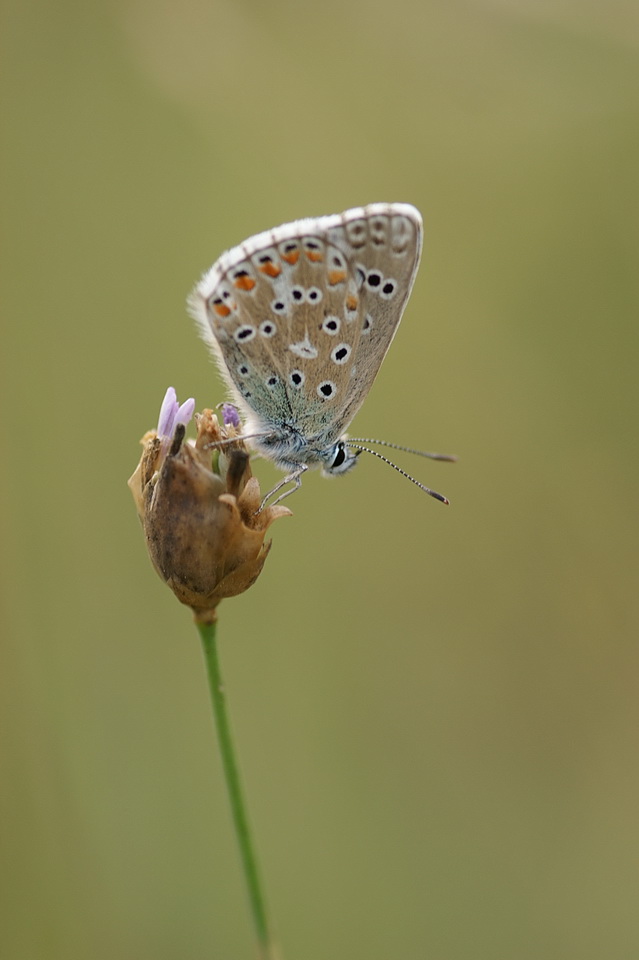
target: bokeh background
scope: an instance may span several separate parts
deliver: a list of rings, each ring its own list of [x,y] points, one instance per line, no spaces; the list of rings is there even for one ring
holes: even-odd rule
[[[179,606],[151,569],[126,482],[168,384],[207,407],[225,396],[183,305],[189,288],[223,249],[279,222],[379,200],[410,200],[424,212],[427,246],[413,297],[385,365],[354,427],[357,433],[459,454],[455,466],[397,457],[422,480],[451,497],[449,509],[431,500],[370,457],[341,481],[310,476],[291,502],[295,518],[277,523],[271,557],[255,588],[222,606],[220,631],[227,692],[268,894],[285,960],[540,960],[628,960],[639,956],[638,556],[637,541],[639,12],[633,3],[586,0],[326,0],[321,4],[220,0],[98,2],[6,0],[3,16],[3,484],[2,589],[3,594],[0,955],[7,960],[237,960],[255,952],[211,722],[204,669],[189,611]],[[278,475],[266,464],[256,465],[265,485]]]

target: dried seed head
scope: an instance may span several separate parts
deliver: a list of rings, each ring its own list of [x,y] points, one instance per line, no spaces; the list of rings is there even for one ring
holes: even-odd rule
[[[257,513],[262,498],[258,482],[251,474],[249,458],[236,426],[229,422],[222,428],[211,409],[196,416],[198,433],[194,444],[184,442],[185,422],[184,406],[177,408],[173,405],[174,416],[161,420],[158,431],[149,432],[142,438],[143,452],[140,462],[129,483],[143,527],[150,557],[158,573],[181,602],[191,607],[198,621],[212,622],[215,618],[217,606],[222,599],[238,595],[250,587],[260,574],[271,545],[264,540],[267,528],[277,517],[291,515],[291,511],[282,506],[267,507]],[[236,437],[237,441],[215,449],[214,443]]]

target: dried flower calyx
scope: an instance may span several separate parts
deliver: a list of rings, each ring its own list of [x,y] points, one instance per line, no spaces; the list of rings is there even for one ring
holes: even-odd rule
[[[150,556],[157,571],[181,602],[191,607],[197,620],[213,621],[220,600],[243,593],[259,576],[272,543],[264,540],[266,531],[274,520],[292,513],[285,506],[266,507],[258,513],[261,497],[258,481],[251,473],[249,458],[231,412],[224,410],[225,425],[221,426],[212,410],[196,415],[197,435],[195,444],[184,442],[185,431],[194,409],[193,400],[179,406],[174,391],[170,387],[163,404],[157,431],[148,432],[142,440],[143,452],[139,465],[129,482],[143,527]],[[231,441],[236,440],[215,448],[220,440]]]

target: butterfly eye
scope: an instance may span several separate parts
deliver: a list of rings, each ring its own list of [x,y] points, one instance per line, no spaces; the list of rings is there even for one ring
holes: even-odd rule
[[[331,465],[331,469],[337,468],[342,465],[342,464],[346,458],[346,454],[344,445],[345,444],[341,443],[338,445],[338,449],[334,459]]]

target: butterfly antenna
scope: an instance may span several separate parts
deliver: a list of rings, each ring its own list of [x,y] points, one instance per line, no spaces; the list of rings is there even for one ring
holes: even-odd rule
[[[433,452],[428,452],[415,449],[381,440],[366,438],[348,438],[348,442],[359,443],[364,443],[381,445],[405,452],[421,456],[435,460],[451,462],[456,462],[458,458],[454,455],[450,455]]]
[[[361,452],[366,452],[378,458],[409,480],[427,494],[445,504],[449,504],[449,500],[439,493],[427,487],[413,477],[393,462],[378,452],[369,448],[360,446],[357,442],[346,441],[346,446],[357,450]]]

